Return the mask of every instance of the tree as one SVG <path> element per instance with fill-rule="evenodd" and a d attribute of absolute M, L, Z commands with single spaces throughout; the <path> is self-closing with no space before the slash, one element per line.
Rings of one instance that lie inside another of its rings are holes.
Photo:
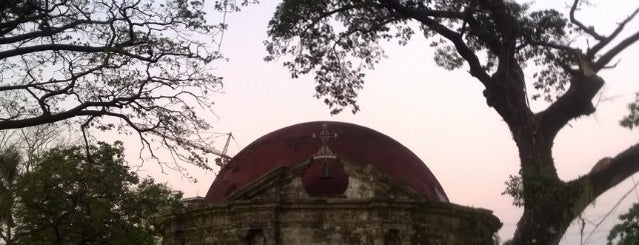
<path fill-rule="evenodd" d="M 12 212 L 15 208 L 16 204 L 15 200 L 16 196 L 18 175 L 18 164 L 21 160 L 19 154 L 15 148 L 11 147 L 11 148 L 2 149 L 0 153 L 0 238 L 8 245 L 14 244 L 15 243 L 13 234 L 15 233 L 14 229 L 16 225 Z"/>
<path fill-rule="evenodd" d="M 622 222 L 614 226 L 611 230 L 607 238 L 608 242 L 608 245 L 616 244 L 621 245 L 631 245 L 639 243 L 639 204 L 635 203 L 628 211 L 628 212 L 619 216 L 619 218 Z"/>
<path fill-rule="evenodd" d="M 220 35 L 226 24 L 213 25 L 206 22 L 203 1 L 168 0 L 164 1 L 136 0 L 111 1 L 85 0 L 9 0 L 0 2 L 0 125 L 0 130 L 21 128 L 57 122 L 80 126 L 86 138 L 87 129 L 110 130 L 138 134 L 144 147 L 151 151 L 151 139 L 155 138 L 178 157 L 205 168 L 204 159 L 189 141 L 194 140 L 199 132 L 210 128 L 209 124 L 196 114 L 199 109 L 211 110 L 210 94 L 221 89 L 221 78 L 212 74 L 208 63 L 223 58 L 219 52 Z M 223 0 L 214 2 L 213 8 L 224 12 L 235 10 L 234 1 Z"/>
<path fill-rule="evenodd" d="M 639 12 L 639 8 L 620 21 L 611 33 L 603 34 L 578 19 L 577 14 L 586 1 L 573 0 L 566 16 L 556 9 L 532 10 L 529 4 L 500 0 L 423 1 L 393 0 L 306 1 L 302 0 L 284 0 L 278 7 L 268 27 L 267 62 L 285 56 L 291 58 L 283 63 L 294 77 L 313 72 L 316 84 L 316 97 L 321 98 L 336 114 L 349 106 L 354 113 L 359 109 L 356 102 L 357 90 L 363 87 L 365 69 L 373 69 L 384 55 L 380 41 L 396 40 L 403 45 L 417 33 L 432 41 L 431 46 L 435 48 L 434 59 L 439 66 L 451 70 L 466 67 L 471 75 L 486 88 L 483 92 L 487 105 L 495 110 L 508 126 L 518 149 L 520 160 L 520 176 L 512 177 L 508 191 L 517 197 L 524 210 L 512 240 L 512 244 L 557 244 L 572 221 L 601 194 L 639 170 L 639 144 L 632 146 L 613 157 L 605 157 L 589 172 L 574 180 L 564 181 L 558 177 L 552 154 L 553 142 L 559 131 L 572 120 L 592 114 L 596 109 L 592 101 L 605 82 L 597 73 L 608 67 L 614 58 L 639 39 L 639 31 L 625 33 L 625 28 Z M 629 106 L 630 115 L 622 121 L 622 125 L 631 128 L 639 125 L 639 100 Z M 543 110 L 534 113 L 529 106 L 529 99 L 545 99 L 550 105 Z M 526 90 L 527 83 L 538 90 L 534 93 Z M 525 72 L 531 72 L 532 81 L 526 80 Z"/>
<path fill-rule="evenodd" d="M 20 187 L 20 177 L 31 170 L 34 162 L 40 156 L 55 143 L 60 144 L 62 139 L 61 130 L 54 124 L 48 124 L 17 130 L 6 130 L 0 131 L 0 239 L 9 245 L 16 243 L 15 232 L 16 225 L 14 213 L 19 204 L 17 193 Z"/>
<path fill-rule="evenodd" d="M 23 171 L 16 178 L 14 195 L 15 205 L 8 217 L 13 218 L 13 231 L 4 232 L 11 235 L 11 239 L 2 238 L 9 244 L 155 244 L 156 234 L 151 218 L 163 208 L 178 205 L 181 194 L 172 191 L 164 185 L 155 183 L 150 179 L 141 179 L 124 164 L 122 143 L 117 142 L 113 145 L 102 143 L 90 147 L 91 158 L 86 157 L 84 146 L 58 147 L 47 151 L 35 160 L 30 171 Z"/>

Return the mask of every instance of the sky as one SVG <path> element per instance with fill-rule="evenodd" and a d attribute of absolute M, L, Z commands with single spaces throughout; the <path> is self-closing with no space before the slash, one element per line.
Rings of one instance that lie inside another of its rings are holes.
<path fill-rule="evenodd" d="M 349 122 L 371 128 L 395 139 L 410 149 L 423 160 L 438 179 L 452 203 L 493 210 L 504 224 L 499 234 L 503 241 L 512 237 L 521 209 L 513 206 L 511 197 L 502 195 L 508 175 L 517 174 L 519 161 L 516 148 L 507 127 L 494 110 L 488 107 L 482 94 L 483 87 L 464 70 L 448 71 L 436 66 L 432 58 L 433 51 L 425 40 L 417 35 L 407 46 L 385 43 L 387 57 L 374 70 L 367 73 L 365 86 L 357 99 L 362 110 L 354 115 L 347 111 L 335 116 L 330 116 L 330 109 L 314 97 L 314 85 L 311 75 L 293 79 L 279 61 L 267 63 L 262 60 L 266 53 L 262 41 L 267 40 L 266 27 L 278 1 L 263 1 L 259 4 L 247 7 L 240 12 L 227 16 L 228 29 L 224 36 L 222 51 L 229 60 L 212 63 L 215 73 L 224 77 L 224 91 L 213 96 L 215 114 L 202 115 L 214 125 L 213 131 L 220 133 L 233 133 L 235 140 L 230 143 L 229 154 L 233 155 L 259 137 L 277 129 L 303 122 L 322 120 Z M 587 173 L 596 162 L 605 156 L 613 156 L 638 142 L 639 130 L 631 131 L 618 126 L 618 122 L 626 112 L 626 104 L 633 100 L 635 92 L 639 91 L 637 62 L 634 58 L 639 56 L 639 45 L 635 45 L 618 57 L 618 67 L 599 73 L 607 82 L 597 99 L 597 111 L 594 115 L 573 121 L 560 132 L 555 142 L 554 157 L 560 177 L 567 181 Z M 639 201 L 639 195 L 635 190 L 595 229 L 597 223 L 601 221 L 622 196 L 631 189 L 639 176 L 634 176 L 600 197 L 582 214 L 586 224 L 580 235 L 580 223 L 575 223 L 567 232 L 562 244 L 578 244 L 592 233 L 586 244 L 603 244 L 618 215 L 625 212 L 631 203 Z M 218 170 L 208 171 L 188 167 L 189 172 L 198 182 L 194 182 L 173 171 L 159 172 L 157 167 L 147 166 L 142 171 L 184 192 L 186 197 L 206 194 Z M 637 5 L 636 1 L 619 0 L 613 3 L 601 2 L 580 14 L 584 21 L 604 30 L 623 18 Z M 536 2 L 535 6 L 564 8 L 564 1 L 545 0 Z M 212 147 L 223 148 L 225 138 L 220 136 Z M 533 108 L 542 109 L 546 104 L 534 102 Z M 627 28 L 637 30 L 639 25 L 635 24 Z"/>

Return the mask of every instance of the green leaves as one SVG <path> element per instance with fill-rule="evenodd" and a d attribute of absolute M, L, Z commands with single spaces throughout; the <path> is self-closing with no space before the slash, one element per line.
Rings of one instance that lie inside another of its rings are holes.
<path fill-rule="evenodd" d="M 454 48 L 450 46 L 444 46 L 444 47 L 437 49 L 435 53 L 434 59 L 436 64 L 448 70 L 452 70 L 460 68 L 463 66 L 464 62 L 463 58 L 459 56 Z"/>
<path fill-rule="evenodd" d="M 639 93 L 635 93 L 635 101 L 627 105 L 628 111 L 629 109 L 629 114 L 624 117 L 620 122 L 620 125 L 627 128 L 632 129 L 635 127 L 639 126 Z"/>
<path fill-rule="evenodd" d="M 635 203 L 628 211 L 628 212 L 619 216 L 621 222 L 613 227 L 610 232 L 607 238 L 608 242 L 606 243 L 609 245 L 615 244 L 620 245 L 632 245 L 639 244 L 639 204 Z"/>
<path fill-rule="evenodd" d="M 513 199 L 513 205 L 517 207 L 523 207 L 524 205 L 524 190 L 521 176 L 517 175 L 509 175 L 507 181 L 505 182 L 506 188 L 501 194 L 504 195 L 510 195 Z"/>
<path fill-rule="evenodd" d="M 384 53 L 379 44 L 379 40 L 390 40 L 396 38 L 403 44 L 413 35 L 412 29 L 405 27 L 405 22 L 380 8 L 376 1 L 310 1 L 291 0 L 283 2 L 279 5 L 273 18 L 269 23 L 268 32 L 271 39 L 265 42 L 269 54 L 264 60 L 271 61 L 280 56 L 291 56 L 292 60 L 284 62 L 284 66 L 289 69 L 293 78 L 313 72 L 316 83 L 315 96 L 323 100 L 332 109 L 332 113 L 337 113 L 349 106 L 354 113 L 359 110 L 356 100 L 357 91 L 363 87 L 364 69 L 372 69 L 384 57 Z"/>
<path fill-rule="evenodd" d="M 17 205 L 12 209 L 11 214 L 16 221 L 16 233 L 21 235 L 15 239 L 20 243 L 27 244 L 52 244 L 56 243 L 73 244 L 87 243 L 92 244 L 155 244 L 154 237 L 156 232 L 151 221 L 152 216 L 163 208 L 179 205 L 180 193 L 174 193 L 164 185 L 155 183 L 152 179 L 141 179 L 125 165 L 122 143 L 117 142 L 112 145 L 104 143 L 89 147 L 90 157 L 86 155 L 84 146 L 59 147 L 49 150 L 35 160 L 30 171 L 21 174 L 17 183 L 18 188 L 15 193 Z"/>
<path fill-rule="evenodd" d="M 513 61 L 500 60 L 505 53 L 511 52 L 521 69 L 530 64 L 536 72 L 534 86 L 539 92 L 532 97 L 552 100 L 566 89 L 570 76 L 568 69 L 576 67 L 575 58 L 569 47 L 573 32 L 568 19 L 559 11 L 552 9 L 529 11 L 530 5 L 511 1 L 493 3 L 472 1 L 374 1 L 370 0 L 332 1 L 316 1 L 286 0 L 281 3 L 269 24 L 269 39 L 265 43 L 269 54 L 264 60 L 272 61 L 281 56 L 290 57 L 283 64 L 290 71 L 293 78 L 312 73 L 316 83 L 315 96 L 323 100 L 336 113 L 348 106 L 355 112 L 359 109 L 356 102 L 357 91 L 363 87 L 365 70 L 372 69 L 385 56 L 379 41 L 397 40 L 401 44 L 405 44 L 418 30 L 427 38 L 437 38 L 432 43 L 435 48 L 434 58 L 437 65 L 449 70 L 462 68 L 467 62 L 472 63 L 475 77 L 480 72 L 490 73 L 495 71 L 499 62 L 508 64 Z M 420 29 L 408 24 L 413 21 L 418 22 Z"/>
<path fill-rule="evenodd" d="M 14 240 L 13 237 L 12 230 L 15 226 L 12 213 L 10 212 L 15 208 L 16 191 L 19 187 L 18 185 L 20 169 L 19 163 L 22 161 L 17 150 L 13 146 L 5 149 L 0 149 L 0 239 L 10 244 Z"/>

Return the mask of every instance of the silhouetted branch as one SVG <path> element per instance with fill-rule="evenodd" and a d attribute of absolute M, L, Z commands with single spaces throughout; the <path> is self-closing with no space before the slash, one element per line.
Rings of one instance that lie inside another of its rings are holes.
<path fill-rule="evenodd" d="M 487 87 L 490 82 L 490 76 L 486 73 L 474 51 L 467 46 L 462 38 L 462 35 L 433 20 L 429 14 L 432 11 L 407 7 L 397 1 L 391 0 L 386 0 L 382 2 L 387 3 L 388 7 L 407 17 L 417 20 L 427 26 L 433 31 L 441 35 L 452 42 L 460 55 L 466 60 L 469 65 L 471 75 L 475 77 L 479 80 Z M 463 18 L 463 16 L 460 12 L 459 18 Z"/>
<path fill-rule="evenodd" d="M 607 45 L 621 33 L 626 25 L 627 24 L 639 13 L 639 6 L 634 12 L 620 23 L 617 26 L 613 32 L 602 40 L 601 40 L 595 45 L 587 51 L 586 56 L 590 59 L 594 59 L 595 55 L 603 48 Z"/>
<path fill-rule="evenodd" d="M 66 1 L 18 1 L 13 5 L 0 4 L 0 74 L 3 78 L 0 82 L 0 130 L 27 127 L 77 119 L 84 135 L 94 129 L 124 132 L 128 129 L 138 132 L 144 143 L 150 144 L 144 137 L 163 137 L 169 135 L 184 140 L 192 139 L 194 133 L 209 129 L 210 125 L 195 113 L 196 108 L 212 111 L 211 95 L 221 89 L 221 78 L 211 74 L 210 62 L 222 57 L 210 44 L 199 40 L 211 40 L 225 28 L 225 23 L 211 25 L 206 22 L 203 2 L 168 0 L 158 2 L 148 0 L 126 1 Z M 215 10 L 226 11 L 226 2 L 215 4 Z M 100 123 L 105 118 L 111 118 L 120 123 Z"/>
<path fill-rule="evenodd" d="M 601 41 L 605 39 L 605 37 L 599 34 L 595 31 L 593 27 L 586 27 L 583 23 L 576 19 L 575 14 L 576 11 L 578 7 L 580 0 L 574 0 L 569 13 L 571 23 L 575 24 L 581 30 L 598 40 Z"/>
<path fill-rule="evenodd" d="M 639 144 L 635 144 L 612 158 L 607 157 L 600 160 L 592 169 L 589 173 L 571 182 L 591 185 L 592 191 L 591 200 L 593 200 L 603 193 L 634 174 L 639 171 Z"/>

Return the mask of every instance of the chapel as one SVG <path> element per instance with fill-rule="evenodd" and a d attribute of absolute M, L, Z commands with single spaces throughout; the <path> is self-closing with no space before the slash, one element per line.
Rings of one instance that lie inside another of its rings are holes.
<path fill-rule="evenodd" d="M 372 245 L 409 244 L 495 244 L 495 234 L 502 225 L 498 218 L 489 210 L 458 205 L 451 203 L 441 185 L 423 161 L 407 148 L 393 139 L 372 129 L 349 123 L 326 121 L 318 121 L 292 125 L 267 134 L 248 145 L 221 167 L 206 196 L 186 199 L 184 207 L 164 213 L 158 219 L 158 226 L 163 234 L 163 245 L 202 244 L 255 244 L 278 245 L 322 244 L 368 244 Z"/>

